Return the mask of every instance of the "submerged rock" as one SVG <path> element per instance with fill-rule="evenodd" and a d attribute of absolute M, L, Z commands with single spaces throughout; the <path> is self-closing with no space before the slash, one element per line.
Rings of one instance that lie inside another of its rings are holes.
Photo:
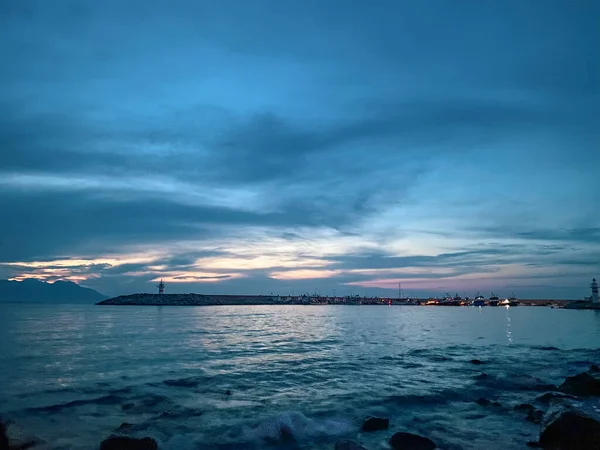
<path fill-rule="evenodd" d="M 600 448 L 600 414 L 591 407 L 588 407 L 580 403 L 573 403 L 561 402 L 563 403 L 553 405 L 544 416 L 542 423 L 539 442 L 541 447 L 546 450 L 596 450 Z"/>
<path fill-rule="evenodd" d="M 600 366 L 599 366 L 596 364 L 592 364 L 590 367 L 589 372 L 594 373 L 600 373 Z"/>
<path fill-rule="evenodd" d="M 384 418 L 374 417 L 368 416 L 364 421 L 361 428 L 361 431 L 366 432 L 372 432 L 376 431 L 385 430 L 389 428 L 389 418 Z"/>
<path fill-rule="evenodd" d="M 435 450 L 436 444 L 431 439 L 414 434 L 405 432 L 397 432 L 390 438 L 389 443 L 394 450 Z"/>
<path fill-rule="evenodd" d="M 571 377 L 567 377 L 564 383 L 559 386 L 559 391 L 569 394 L 583 397 L 596 396 L 600 396 L 600 381 L 588 373 L 585 372 Z"/>
<path fill-rule="evenodd" d="M 502 406 L 499 402 L 490 400 L 482 397 L 483 398 L 479 398 L 474 402 L 481 406 L 489 406 L 500 407 Z"/>
<path fill-rule="evenodd" d="M 133 424 L 127 422 L 123 422 L 115 431 L 119 432 L 131 429 L 133 426 Z"/>
<path fill-rule="evenodd" d="M 529 411 L 527 415 L 526 420 L 535 424 L 540 424 L 543 418 L 544 414 L 544 412 L 540 410 L 534 409 L 530 411 Z"/>
<path fill-rule="evenodd" d="M 158 450 L 158 445 L 156 441 L 148 436 L 140 439 L 136 438 L 121 436 L 112 436 L 102 442 L 100 446 L 100 450 Z"/>
<path fill-rule="evenodd" d="M 519 390 L 544 391 L 551 391 L 556 389 L 555 385 L 548 383 L 536 377 L 529 375 L 525 374 L 521 374 L 511 378 L 513 385 Z"/>
<path fill-rule="evenodd" d="M 474 359 L 470 360 L 470 363 L 475 365 L 479 365 L 484 364 L 481 360 L 477 359 Z"/>
<path fill-rule="evenodd" d="M 536 410 L 536 408 L 531 404 L 524 403 L 514 406 L 513 410 L 516 411 L 524 411 L 529 413 L 530 412 Z"/>
<path fill-rule="evenodd" d="M 544 414 L 544 412 L 538 409 L 531 404 L 523 403 L 514 407 L 513 410 L 518 412 L 522 411 L 527 413 L 525 419 L 533 423 L 537 424 L 541 423 L 542 418 Z"/>
<path fill-rule="evenodd" d="M 558 392 L 548 392 L 536 398 L 536 402 L 537 402 L 545 404 L 549 404 L 552 400 L 558 399 L 556 400 L 565 399 L 575 399 L 577 398 L 571 395 Z"/>
<path fill-rule="evenodd" d="M 366 450 L 365 447 L 361 446 L 361 445 L 354 441 L 348 440 L 342 439 L 344 440 L 338 440 L 335 444 L 335 450 Z"/>

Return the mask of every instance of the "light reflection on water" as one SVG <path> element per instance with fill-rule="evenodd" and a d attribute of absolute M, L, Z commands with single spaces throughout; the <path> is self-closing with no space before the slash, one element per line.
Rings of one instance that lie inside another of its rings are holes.
<path fill-rule="evenodd" d="M 513 343 L 513 339 L 511 326 L 510 307 L 509 305 L 506 305 L 506 315 L 507 323 L 506 330 L 507 344 L 509 345 Z"/>

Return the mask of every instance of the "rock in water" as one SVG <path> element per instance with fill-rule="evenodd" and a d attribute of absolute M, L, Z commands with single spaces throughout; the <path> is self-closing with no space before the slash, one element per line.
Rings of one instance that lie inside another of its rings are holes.
<path fill-rule="evenodd" d="M 102 442 L 100 446 L 100 450 L 158 450 L 158 445 L 156 441 L 148 436 L 140 439 L 122 436 L 112 436 Z"/>
<path fill-rule="evenodd" d="M 526 419 L 527 420 L 535 424 L 540 424 L 542 420 L 544 415 L 543 411 L 535 409 L 533 410 L 528 412 Z"/>
<path fill-rule="evenodd" d="M 536 410 L 536 408 L 531 404 L 523 403 L 518 405 L 517 405 L 512 409 L 515 411 L 524 411 L 528 413 Z"/>
<path fill-rule="evenodd" d="M 368 416 L 362 424 L 361 431 L 366 432 L 372 432 L 376 431 L 385 430 L 389 428 L 389 418 L 384 418 L 374 417 Z"/>
<path fill-rule="evenodd" d="M 133 424 L 127 422 L 123 422 L 115 431 L 119 432 L 131 429 L 133 426 Z"/>
<path fill-rule="evenodd" d="M 541 427 L 540 437 L 539 441 L 540 447 L 546 450 L 595 450 L 600 449 L 600 414 L 591 407 L 586 407 L 578 403 L 567 404 L 566 402 L 553 405 L 544 416 Z"/>
<path fill-rule="evenodd" d="M 397 432 L 390 439 L 389 443 L 394 450 L 435 450 L 436 444 L 431 439 L 410 433 L 404 432 Z"/>
<path fill-rule="evenodd" d="M 580 374 L 567 378 L 564 383 L 559 386 L 559 391 L 569 394 L 583 397 L 596 396 L 600 396 L 600 381 L 588 373 L 585 372 Z"/>
<path fill-rule="evenodd" d="M 6 432 L 6 426 L 4 423 L 0 422 L 0 450 L 8 450 L 9 448 L 9 443 L 8 438 Z"/>
<path fill-rule="evenodd" d="M 480 365 L 484 363 L 481 360 L 477 359 L 472 359 L 470 362 L 470 363 L 476 365 Z"/>
<path fill-rule="evenodd" d="M 474 402 L 481 406 L 488 406 L 490 405 L 496 407 L 500 407 L 502 406 L 499 402 L 495 401 L 490 401 L 489 399 L 483 398 L 479 398 Z"/>
<path fill-rule="evenodd" d="M 366 450 L 364 447 L 354 441 L 348 440 L 338 440 L 335 445 L 335 450 Z"/>
<path fill-rule="evenodd" d="M 32 448 L 45 443 L 46 442 L 35 436 L 27 434 L 26 432 L 17 425 L 11 422 L 10 424 L 0 423 L 0 450 L 24 450 Z"/>

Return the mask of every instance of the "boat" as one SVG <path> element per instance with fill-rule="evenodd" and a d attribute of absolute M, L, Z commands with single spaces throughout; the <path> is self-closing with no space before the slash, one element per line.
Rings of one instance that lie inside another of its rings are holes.
<path fill-rule="evenodd" d="M 490 306 L 498 306 L 499 302 L 499 297 L 498 299 L 497 295 L 492 292 L 492 293 L 489 299 L 489 302 L 488 302 Z"/>
<path fill-rule="evenodd" d="M 478 293 L 477 294 L 475 298 L 472 303 L 473 306 L 485 306 L 486 304 L 484 296 L 483 296 Z"/>

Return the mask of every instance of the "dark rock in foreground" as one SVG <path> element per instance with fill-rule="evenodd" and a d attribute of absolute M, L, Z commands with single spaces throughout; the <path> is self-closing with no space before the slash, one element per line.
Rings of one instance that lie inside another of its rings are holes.
<path fill-rule="evenodd" d="M 435 450 L 436 444 L 431 439 L 410 433 L 404 432 L 396 432 L 390 439 L 389 443 L 394 450 Z"/>
<path fill-rule="evenodd" d="M 338 440 L 335 445 L 335 450 L 367 450 L 362 446 L 354 441 L 348 440 Z"/>
<path fill-rule="evenodd" d="M 600 414 L 591 407 L 586 406 L 580 403 L 568 403 L 564 401 L 559 404 L 553 405 L 544 416 L 541 428 L 539 443 L 541 447 L 546 450 L 595 450 L 600 449 Z"/>
<path fill-rule="evenodd" d="M 112 436 L 102 442 L 100 446 L 100 450 L 158 450 L 158 445 L 156 441 L 149 437 L 139 439 L 130 437 L 120 436 Z"/>
<path fill-rule="evenodd" d="M 584 372 L 575 376 L 568 377 L 563 384 L 559 386 L 559 391 L 567 394 L 584 397 L 596 396 L 600 396 L 600 381 L 588 373 Z"/>
<path fill-rule="evenodd" d="M 24 450 L 33 448 L 46 442 L 34 436 L 26 434 L 25 432 L 13 423 L 6 423 L 0 422 L 0 450 Z"/>
<path fill-rule="evenodd" d="M 372 417 L 368 416 L 365 420 L 362 425 L 361 430 L 363 432 L 372 432 L 376 431 L 385 430 L 389 428 L 389 419 L 387 418 Z"/>
<path fill-rule="evenodd" d="M 4 423 L 0 422 L 0 450 L 8 450 L 9 448 L 9 443 L 8 438 L 6 432 L 6 426 Z"/>

